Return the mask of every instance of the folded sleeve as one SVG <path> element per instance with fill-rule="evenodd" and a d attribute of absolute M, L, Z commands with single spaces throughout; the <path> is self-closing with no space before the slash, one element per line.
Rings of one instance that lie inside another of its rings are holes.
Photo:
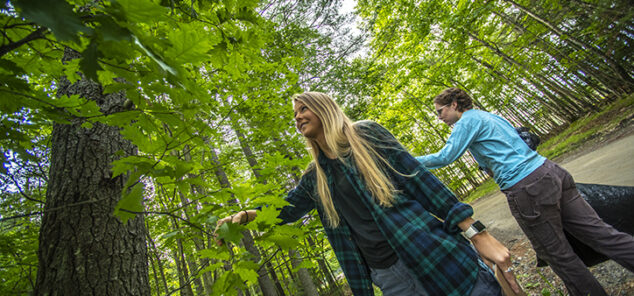
<path fill-rule="evenodd" d="M 305 215 L 310 211 L 315 208 L 316 196 L 313 189 L 314 187 L 311 177 L 314 176 L 313 172 L 308 172 L 302 176 L 299 184 L 294 189 L 290 191 L 285 199 L 290 204 L 283 207 L 277 217 L 283 221 L 280 224 L 290 223 L 296 221 Z"/>

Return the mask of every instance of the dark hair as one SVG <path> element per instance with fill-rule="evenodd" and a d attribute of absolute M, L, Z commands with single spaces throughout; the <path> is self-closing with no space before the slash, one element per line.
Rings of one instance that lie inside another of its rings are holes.
<path fill-rule="evenodd" d="M 453 87 L 444 90 L 438 95 L 434 99 L 434 103 L 442 105 L 447 105 L 453 102 L 457 102 L 457 111 L 464 112 L 462 111 L 468 110 L 473 108 L 473 104 L 472 99 L 464 90 L 457 88 Z"/>

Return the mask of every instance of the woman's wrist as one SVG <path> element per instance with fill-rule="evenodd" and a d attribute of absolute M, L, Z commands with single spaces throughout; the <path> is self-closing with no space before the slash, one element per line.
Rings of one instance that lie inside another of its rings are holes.
<path fill-rule="evenodd" d="M 241 224 L 245 224 L 249 222 L 249 215 L 247 211 L 245 210 L 243 210 L 245 218 L 243 222 L 241 218 Z"/>

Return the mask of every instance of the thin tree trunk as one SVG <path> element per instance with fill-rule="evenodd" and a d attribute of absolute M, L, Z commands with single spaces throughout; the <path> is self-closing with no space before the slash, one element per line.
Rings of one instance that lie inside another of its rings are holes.
<path fill-rule="evenodd" d="M 197 275 L 194 281 L 195 287 L 196 285 L 198 295 L 208 295 L 212 293 L 212 288 L 213 282 L 211 279 L 211 275 L 208 270 L 199 276 Z M 205 249 L 204 239 L 206 235 L 202 229 L 201 229 L 192 236 L 192 240 L 196 251 L 199 252 Z M 191 216 L 189 213 L 188 206 L 192 203 L 183 192 L 179 190 L 179 195 L 181 202 L 182 209 L 187 220 L 191 220 Z M 183 159 L 187 161 L 191 161 L 189 145 L 185 145 L 183 149 Z M 200 260 L 201 270 L 209 266 L 209 258 L 201 258 Z M 196 261 L 188 257 L 188 262 L 193 261 L 191 265 L 195 267 L 190 266 L 190 270 L 198 270 Z M 202 191 L 192 184 L 190 187 L 191 192 Z M 192 175 L 191 175 L 188 177 L 197 177 Z"/>
<path fill-rule="evenodd" d="M 572 36 L 560 30 L 553 24 L 537 15 L 527 8 L 511 0 L 504 0 L 528 15 L 535 20 L 545 26 L 563 40 L 565 40 L 577 46 L 582 50 L 589 50 L 606 61 L 614 70 L 616 74 L 620 76 L 626 86 L 626 91 L 630 90 L 634 84 L 634 80 L 626 70 L 619 63 L 603 52 L 599 50 L 594 46 L 590 44 L 586 44 Z"/>
<path fill-rule="evenodd" d="M 318 257 L 318 259 L 316 259 L 320 269 L 324 276 L 328 285 L 329 289 L 336 289 L 339 287 L 338 286 L 325 260 Z M 306 238 L 309 247 L 313 250 L 317 250 L 317 247 L 311 235 L 307 235 Z"/>
<path fill-rule="evenodd" d="M 201 296 L 206 295 L 205 290 L 203 286 L 201 278 L 198 274 L 199 266 L 198 268 L 198 263 L 189 256 L 185 256 L 186 258 L 187 265 L 190 271 L 190 276 L 193 280 L 194 286 L 196 290 L 196 295 L 197 295 Z"/>
<path fill-rule="evenodd" d="M 176 257 L 174 258 L 179 268 L 178 276 L 180 285 L 180 296 L 194 296 L 193 290 L 191 284 L 189 271 L 186 258 L 185 257 L 182 239 L 178 238 L 176 240 L 177 244 Z M 172 221 L 174 229 L 178 229 L 179 227 L 176 221 Z"/>
<path fill-rule="evenodd" d="M 265 268 L 261 268 L 257 270 L 258 276 L 258 282 L 263 295 L 268 296 L 278 296 L 274 284 L 268 276 Z M 211 155 L 211 160 L 216 168 L 215 173 L 218 180 L 222 188 L 231 188 L 231 184 L 226 174 L 222 168 L 222 166 L 216 153 L 214 147 L 210 147 Z M 248 230 L 243 232 L 243 238 L 242 240 L 245 247 L 253 256 L 254 262 L 260 262 L 261 256 L 256 247 L 251 234 Z M 237 202 L 237 199 L 232 202 Z"/>
<path fill-rule="evenodd" d="M 305 296 L 318 296 L 317 288 L 315 286 L 312 278 L 309 272 L 306 268 L 298 268 L 297 274 Z M 289 254 L 293 268 L 297 268 L 301 264 L 302 260 L 299 256 L 299 254 L 296 250 L 289 250 Z"/>
<path fill-rule="evenodd" d="M 158 270 L 161 276 L 161 282 L 164 292 L 164 293 L 159 292 L 161 291 L 161 290 L 157 288 L 157 293 L 159 295 L 166 294 L 168 291 L 168 287 L 167 282 L 164 271 L 164 267 L 162 262 L 158 254 L 158 251 L 155 244 L 153 239 L 151 237 L 149 231 L 146 231 L 147 239 L 148 243 L 150 246 L 152 251 L 149 253 L 151 253 L 150 258 L 154 257 L 158 266 Z M 159 283 L 157 279 L 157 286 L 158 288 Z"/>

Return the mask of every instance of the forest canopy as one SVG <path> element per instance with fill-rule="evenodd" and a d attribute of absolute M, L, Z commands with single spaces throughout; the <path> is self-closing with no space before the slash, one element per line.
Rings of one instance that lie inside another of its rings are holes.
<path fill-rule="evenodd" d="M 387 127 L 415 156 L 440 150 L 451 130 L 436 119 L 432 98 L 446 87 L 460 87 L 471 93 L 477 107 L 500 115 L 543 136 L 551 135 L 585 115 L 633 92 L 634 14 L 629 1 L 591 0 L 541 1 L 516 0 L 396 1 L 313 1 L 49 0 L 3 1 L 0 7 L 0 160 L 0 295 L 101 293 L 155 295 L 330 295 L 335 295 L 345 283 L 317 216 L 312 213 L 294 225 L 276 225 L 286 192 L 294 187 L 311 159 L 301 135 L 295 131 L 291 96 L 308 90 L 330 93 L 354 120 L 371 119 Z M 488 178 L 468 156 L 446 168 L 433 171 L 461 198 Z M 218 218 L 256 207 L 262 207 L 255 221 L 246 225 L 224 224 L 218 235 L 230 244 L 217 246 L 212 236 Z"/>

